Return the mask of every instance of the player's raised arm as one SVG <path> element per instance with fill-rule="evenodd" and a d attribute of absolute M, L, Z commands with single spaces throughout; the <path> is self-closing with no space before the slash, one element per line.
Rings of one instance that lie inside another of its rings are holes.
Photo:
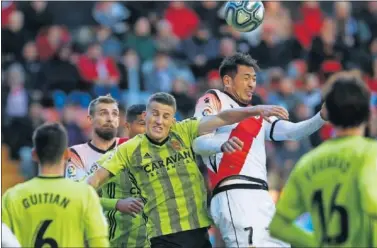
<path fill-rule="evenodd" d="M 218 128 L 223 126 L 230 125 L 237 123 L 249 117 L 254 116 L 261 116 L 267 120 L 271 116 L 276 116 L 282 119 L 288 119 L 288 114 L 287 110 L 282 107 L 274 105 L 259 105 L 257 106 L 248 107 L 242 108 L 235 108 L 222 111 L 216 115 L 204 116 L 201 120 L 199 124 L 198 131 L 199 136 L 210 133 L 214 131 Z"/>
<path fill-rule="evenodd" d="M 298 227 L 294 222 L 299 216 L 305 212 L 303 201 L 301 196 L 302 192 L 297 181 L 298 175 L 298 169 L 300 162 L 303 163 L 303 158 L 296 166 L 292 172 L 283 190 L 276 207 L 276 211 L 274 216 L 269 226 L 270 234 L 274 237 L 289 243 L 293 246 L 306 247 L 316 247 L 318 246 L 315 242 L 314 236 L 311 234 Z"/>
<path fill-rule="evenodd" d="M 111 176 L 116 175 L 123 169 L 125 168 L 126 162 L 125 156 L 121 153 L 126 153 L 127 151 L 127 144 L 125 143 L 118 147 L 118 148 L 113 154 L 113 155 L 106 160 L 99 169 L 92 174 L 92 175 L 88 177 L 87 182 L 89 184 L 95 188 L 96 189 L 100 188 L 106 181 L 110 179 Z"/>
<path fill-rule="evenodd" d="M 275 141 L 290 140 L 297 140 L 301 139 L 310 135 L 322 127 L 326 120 L 324 112 L 324 106 L 321 111 L 311 118 L 307 120 L 295 123 L 275 118 L 271 123 L 266 123 L 265 132 L 265 139 Z"/>

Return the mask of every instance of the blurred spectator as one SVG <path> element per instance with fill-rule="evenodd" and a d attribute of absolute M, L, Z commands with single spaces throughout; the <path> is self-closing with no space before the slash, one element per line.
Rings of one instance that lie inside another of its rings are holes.
<path fill-rule="evenodd" d="M 175 36 L 182 40 L 187 39 L 194 33 L 197 28 L 199 24 L 199 18 L 195 11 L 188 7 L 187 7 L 185 2 L 181 1 L 171 1 L 169 6 L 166 10 L 165 15 L 165 19 L 171 23 L 173 32 Z"/>
<path fill-rule="evenodd" d="M 41 71 L 41 76 L 38 89 L 42 89 L 46 92 L 57 90 L 61 90 L 67 93 L 71 92 L 77 89 L 78 84 L 80 80 L 80 76 L 77 69 L 70 61 L 72 51 L 70 46 L 66 45 L 58 49 L 56 53 L 49 62 L 44 64 Z"/>
<path fill-rule="evenodd" d="M 377 2 L 375 1 L 368 1 L 362 8 L 362 10 L 359 15 L 358 17 L 366 23 L 371 33 L 371 36 L 370 41 L 377 38 L 377 19 L 376 15 L 377 11 Z"/>
<path fill-rule="evenodd" d="M 157 23 L 157 27 L 156 44 L 158 50 L 162 50 L 170 53 L 175 51 L 175 50 L 179 43 L 179 41 L 172 32 L 172 26 L 169 22 L 165 20 L 162 20 Z"/>
<path fill-rule="evenodd" d="M 337 39 L 336 32 L 337 32 L 336 25 L 332 19 L 328 18 L 324 20 L 321 30 L 320 36 L 314 37 L 311 48 L 308 55 L 308 68 L 309 72 L 319 72 L 322 65 L 326 60 L 344 61 L 345 57 L 345 48 L 341 41 Z"/>
<path fill-rule="evenodd" d="M 135 50 L 138 54 L 142 62 L 148 60 L 148 59 L 152 59 L 155 54 L 156 50 L 155 44 L 153 38 L 152 40 L 151 31 L 151 27 L 148 19 L 144 17 L 141 17 L 136 23 L 134 29 L 134 34 L 128 34 L 126 39 L 125 41 L 125 45 L 127 48 L 131 48 Z"/>
<path fill-rule="evenodd" d="M 294 109 L 300 102 L 299 96 L 295 92 L 294 84 L 293 84 L 292 80 L 288 78 L 285 78 L 279 83 L 277 92 L 272 92 L 269 96 L 268 100 L 269 104 L 278 105 L 285 107 L 292 115 Z"/>
<path fill-rule="evenodd" d="M 107 56 L 115 58 L 119 57 L 121 53 L 122 49 L 122 45 L 118 39 L 113 35 L 112 36 L 112 32 L 110 28 L 105 26 L 99 26 L 97 29 L 96 36 L 97 42 L 101 45 L 104 55 Z"/>
<path fill-rule="evenodd" d="M 76 117 L 77 111 L 77 106 L 71 105 L 67 105 L 64 109 L 62 117 L 62 123 L 67 130 L 69 144 L 67 145 L 70 146 L 77 144 L 80 144 L 86 142 L 87 142 L 87 138 L 85 136 L 83 132 L 76 122 L 77 116 Z"/>
<path fill-rule="evenodd" d="M 114 30 L 118 33 L 123 33 L 127 30 L 127 26 L 123 23 L 130 15 L 130 11 L 126 7 L 119 3 L 115 1 L 101 1 L 96 3 L 92 11 L 94 19 L 100 24 L 108 27 Z"/>
<path fill-rule="evenodd" d="M 294 24 L 294 32 L 297 39 L 300 43 L 305 49 L 309 49 L 313 38 L 319 35 L 321 29 L 323 18 L 323 14 L 318 1 L 306 1 L 302 2 L 300 7 L 299 12 L 301 16 L 300 20 Z"/>
<path fill-rule="evenodd" d="M 105 95 L 109 92 L 115 98 L 120 99 L 120 93 L 118 87 L 120 76 L 115 61 L 112 59 L 103 55 L 101 46 L 97 43 L 94 43 L 89 46 L 85 55 L 80 56 L 77 66 L 82 79 L 89 83 L 94 84 L 94 94 L 98 96 L 99 95 Z"/>
<path fill-rule="evenodd" d="M 22 57 L 22 49 L 27 40 L 30 38 L 29 32 L 24 29 L 24 16 L 22 12 L 16 10 L 11 13 L 9 17 L 9 22 L 6 28 L 2 28 L 2 39 L 1 43 L 2 49 L 2 58 L 5 59 L 14 61 L 15 60 L 20 60 Z"/>
<path fill-rule="evenodd" d="M 25 87 L 29 90 L 34 90 L 38 89 L 43 86 L 41 81 L 40 83 L 40 73 L 42 65 L 41 64 L 38 53 L 36 45 L 34 41 L 29 41 L 24 45 L 23 49 L 23 53 L 22 64 L 25 70 L 26 74 Z"/>
<path fill-rule="evenodd" d="M 210 72 L 212 70 L 218 70 L 219 67 L 221 63 L 224 58 L 233 54 L 236 52 L 236 43 L 233 39 L 225 37 L 220 40 L 219 49 L 219 53 L 215 58 L 209 59 L 209 60 L 206 64 L 205 70 L 206 72 Z"/>
<path fill-rule="evenodd" d="M 183 55 L 189 62 L 193 71 L 194 75 L 198 77 L 203 77 L 205 74 L 205 67 L 208 61 L 208 60 L 216 58 L 218 56 L 219 48 L 219 42 L 216 38 L 212 36 L 207 26 L 203 24 L 201 24 L 194 34 L 192 38 L 182 41 L 178 49 L 179 53 Z"/>
<path fill-rule="evenodd" d="M 314 74 L 307 74 L 305 78 L 303 91 L 300 96 L 302 100 L 307 107 L 309 107 L 310 115 L 307 116 L 312 116 L 314 113 L 315 107 L 321 103 L 321 91 L 319 87 L 319 81 L 318 77 Z"/>
<path fill-rule="evenodd" d="M 53 56 L 55 55 L 56 50 L 60 48 L 61 46 L 66 44 L 69 43 L 70 39 L 71 39 L 70 35 L 68 31 L 65 27 L 55 25 L 48 28 L 44 28 L 40 30 L 36 39 L 36 41 L 40 58 L 43 62 L 49 59 Z"/>
<path fill-rule="evenodd" d="M 20 63 L 15 63 L 10 66 L 7 71 L 6 76 L 7 86 L 8 90 L 6 94 L 7 98 L 6 107 L 6 112 L 7 116 L 11 118 L 18 117 L 24 117 L 28 114 L 29 100 L 29 96 L 27 91 L 25 88 L 25 71 Z"/>
<path fill-rule="evenodd" d="M 172 84 L 175 79 L 177 74 L 177 70 L 176 66 L 169 55 L 163 51 L 159 51 L 155 56 L 154 60 L 145 62 L 142 69 L 142 72 L 145 80 L 147 92 L 151 93 L 160 92 L 158 91 L 171 92 L 172 90 Z"/>
<path fill-rule="evenodd" d="M 188 93 L 188 84 L 181 78 L 176 78 L 173 83 L 172 91 L 171 93 L 176 99 L 180 99 L 177 102 L 177 110 L 179 111 L 183 118 L 187 118 L 193 114 L 193 111 L 195 107 L 195 100 L 188 96 L 187 91 Z"/>
<path fill-rule="evenodd" d="M 44 27 L 51 25 L 53 18 L 52 14 L 51 13 L 48 8 L 48 2 L 46 1 L 32 1 L 27 3 L 23 11 L 25 18 L 25 29 L 27 29 L 31 34 L 34 39 L 37 35 L 38 31 Z"/>
<path fill-rule="evenodd" d="M 207 75 L 207 79 L 208 89 L 214 89 L 223 90 L 224 87 L 223 84 L 221 77 L 218 71 L 216 70 L 211 70 Z"/>
<path fill-rule="evenodd" d="M 224 19 L 221 19 L 218 12 L 220 8 L 219 3 L 220 2 L 212 1 L 200 1 L 199 5 L 195 9 L 197 13 L 200 18 L 200 20 L 203 24 L 203 22 L 207 23 L 208 27 L 210 28 L 210 32 L 216 37 L 220 37 L 220 31 L 219 27 L 225 23 Z"/>
<path fill-rule="evenodd" d="M 8 25 L 11 13 L 16 9 L 16 5 L 14 1 L 1 1 L 1 28 L 5 27 Z"/>

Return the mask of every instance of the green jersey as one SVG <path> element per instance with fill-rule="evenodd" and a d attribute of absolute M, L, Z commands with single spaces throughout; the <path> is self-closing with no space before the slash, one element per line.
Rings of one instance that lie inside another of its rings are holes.
<path fill-rule="evenodd" d="M 149 239 L 147 239 L 146 222 L 146 217 L 140 214 L 135 217 L 120 212 L 116 210 L 116 204 L 119 199 L 124 199 L 130 197 L 140 198 L 140 193 L 137 189 L 131 182 L 126 172 L 123 170 L 109 181 L 101 188 L 102 192 L 101 203 L 105 211 L 105 214 L 108 220 L 109 226 L 109 238 L 111 247 L 150 247 Z M 101 165 L 115 153 L 115 149 L 104 154 L 97 163 Z"/>
<path fill-rule="evenodd" d="M 200 228 L 207 227 L 211 225 L 207 210 L 207 195 L 204 180 L 200 172 L 191 148 L 193 141 L 198 135 L 199 120 L 191 119 L 174 124 L 167 139 L 163 142 L 158 144 L 149 139 L 145 134 L 139 135 L 119 146 L 112 158 L 104 163 L 103 167 L 113 174 L 118 175 L 126 168 L 131 180 L 140 192 L 145 204 L 144 211 L 148 218 L 147 228 L 149 238 Z"/>
<path fill-rule="evenodd" d="M 314 232 L 310 239 L 315 246 L 353 247 L 377 247 L 377 142 L 363 137 L 351 136 L 333 139 L 326 142 L 304 156 L 295 167 L 283 191 L 277 206 L 276 215 L 271 224 L 270 229 L 274 235 L 290 243 L 294 246 L 300 238 L 292 233 L 285 233 L 286 237 L 290 236 L 291 240 L 285 239 L 279 231 L 286 227 L 275 219 L 283 219 L 291 223 L 304 212 L 309 212 L 312 217 Z"/>

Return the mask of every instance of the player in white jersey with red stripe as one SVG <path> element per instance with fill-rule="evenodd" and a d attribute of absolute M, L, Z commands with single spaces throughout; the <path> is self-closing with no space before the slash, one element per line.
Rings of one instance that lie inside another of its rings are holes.
<path fill-rule="evenodd" d="M 66 167 L 66 177 L 76 181 L 81 181 L 98 169 L 97 161 L 108 151 L 112 150 L 122 143 L 129 139 L 125 138 L 118 138 L 116 137 L 119 124 L 119 110 L 117 101 L 109 95 L 101 96 L 91 101 L 88 108 L 88 120 L 90 121 L 92 128 L 91 140 L 85 143 L 76 145 L 70 147 L 70 158 Z M 141 211 L 142 205 L 139 199 L 130 197 L 117 202 L 117 208 L 124 210 L 123 213 L 133 214 L 131 210 L 136 207 Z M 107 199 L 101 198 L 101 203 L 103 207 L 107 204 Z"/>
<path fill-rule="evenodd" d="M 210 210 L 214 221 L 220 232 L 227 247 L 286 247 L 290 245 L 278 240 L 271 238 L 267 229 L 275 210 L 274 202 L 268 192 L 266 161 L 265 140 L 296 140 L 308 136 L 320 128 L 324 123 L 320 113 L 312 118 L 298 123 L 293 123 L 275 118 L 259 116 L 249 118 L 237 124 L 220 128 L 215 133 L 197 138 L 194 144 L 194 151 L 202 156 L 203 162 L 207 165 L 210 182 L 213 190 Z M 216 114 L 221 111 L 232 108 L 249 106 L 256 86 L 256 73 L 259 68 L 256 62 L 248 55 L 238 53 L 230 57 L 225 58 L 220 67 L 220 73 L 224 86 L 224 91 L 210 90 L 197 101 L 195 116 L 199 117 Z"/>

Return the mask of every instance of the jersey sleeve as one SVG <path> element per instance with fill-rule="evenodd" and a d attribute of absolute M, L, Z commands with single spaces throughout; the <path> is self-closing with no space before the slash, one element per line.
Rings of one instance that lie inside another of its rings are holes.
<path fill-rule="evenodd" d="M 302 163 L 302 159 L 296 166 L 296 168 L 292 171 L 290 176 L 286 184 L 283 189 L 283 190 L 276 207 L 276 213 L 287 220 L 292 222 L 303 213 L 305 212 L 303 204 L 302 205 L 303 200 L 301 196 L 300 187 L 297 181 L 298 176 L 298 172 L 297 167 L 300 167 L 299 164 Z"/>
<path fill-rule="evenodd" d="M 205 116 L 218 114 L 217 113 L 221 111 L 221 103 L 218 97 L 215 92 L 210 91 L 206 93 L 200 98 L 199 99 L 196 104 L 194 117 L 200 118 Z"/>
<path fill-rule="evenodd" d="M 91 245 L 91 240 L 96 240 L 96 242 L 103 242 L 103 239 L 108 239 L 108 227 L 106 219 L 103 214 L 102 209 L 99 198 L 96 192 L 93 188 L 88 186 L 88 194 L 85 211 L 83 221 L 85 221 L 85 236 Z M 92 247 L 94 246 L 89 246 Z"/>
<path fill-rule="evenodd" d="M 2 222 L 8 226 L 9 228 L 13 229 L 13 226 L 11 222 L 10 204 L 9 197 L 9 192 L 7 192 L 3 195 L 2 200 Z"/>
<path fill-rule="evenodd" d="M 129 160 L 128 158 L 128 154 L 127 152 L 129 148 L 129 143 L 124 143 L 118 147 L 115 151 L 111 153 L 106 157 L 106 156 L 101 158 L 100 165 L 103 168 L 109 171 L 111 174 L 116 175 L 121 171 L 126 168 Z"/>
<path fill-rule="evenodd" d="M 184 120 L 175 124 L 173 128 L 174 130 L 175 131 L 182 136 L 188 137 L 187 138 L 189 142 L 191 146 L 192 145 L 194 140 L 198 137 L 198 133 L 199 129 L 200 119 L 195 117 L 192 117 L 192 118 Z"/>
<path fill-rule="evenodd" d="M 364 211 L 370 216 L 377 219 L 377 188 L 372 185 L 376 185 L 375 184 L 377 177 L 377 154 L 372 151 L 377 151 L 377 144 L 371 147 L 375 149 L 371 149 L 369 155 L 366 159 L 365 163 L 361 169 L 358 182 L 359 186 L 359 190 L 361 199 L 361 204 Z"/>

